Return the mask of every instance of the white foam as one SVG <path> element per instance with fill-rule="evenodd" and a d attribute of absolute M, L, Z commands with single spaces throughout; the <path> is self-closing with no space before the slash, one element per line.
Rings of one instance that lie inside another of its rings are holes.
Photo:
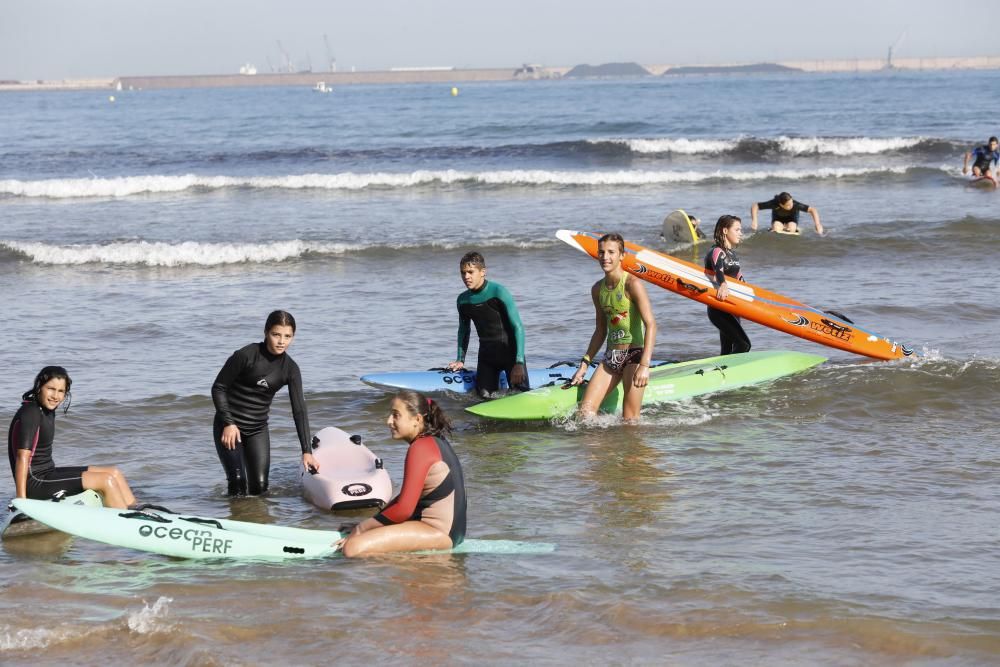
<path fill-rule="evenodd" d="M 159 267 L 196 266 L 214 266 L 230 264 L 278 262 L 298 259 L 307 254 L 324 255 L 340 255 L 380 247 L 402 250 L 420 247 L 418 243 L 392 243 L 381 245 L 351 244 L 294 240 L 254 244 L 202 243 L 193 241 L 176 243 L 137 241 L 90 244 L 60 245 L 35 242 L 0 240 L 0 247 L 22 254 L 38 264 L 62 265 L 107 264 Z M 547 236 L 539 239 L 523 240 L 508 238 L 487 239 L 478 245 L 484 247 L 513 247 L 525 249 L 550 247 L 557 242 Z M 445 250 L 453 250 L 467 246 L 464 240 L 451 241 L 434 241 L 431 246 Z"/>
<path fill-rule="evenodd" d="M 255 244 L 202 243 L 194 242 L 171 243 L 139 241 L 102 244 L 60 245 L 32 242 L 0 241 L 0 246 L 4 246 L 27 256 L 38 264 L 71 265 L 97 263 L 172 267 L 186 265 L 212 266 L 248 262 L 254 263 L 283 261 L 300 257 L 309 252 L 328 254 L 342 254 L 361 247 L 348 244 L 322 243 L 309 243 L 299 240 Z"/>
<path fill-rule="evenodd" d="M 755 139 L 762 142 L 775 141 L 782 152 L 794 155 L 811 154 L 825 154 L 841 156 L 862 155 L 873 155 L 895 150 L 900 150 L 913 147 L 924 141 L 925 137 L 889 137 L 883 138 L 861 137 L 794 137 L 780 136 L 774 139 L 760 137 Z M 589 140 L 592 144 L 608 143 L 625 145 L 633 152 L 641 154 L 680 154 L 684 155 L 721 154 L 733 151 L 742 140 L 750 137 L 736 137 L 729 139 L 696 139 L 678 138 Z"/>
<path fill-rule="evenodd" d="M 662 139 L 619 139 L 605 140 L 611 143 L 624 144 L 633 152 L 643 154 L 682 154 L 686 155 L 723 153 L 732 150 L 740 138 L 730 139 L 717 139 L 713 140 L 680 138 L 674 139 L 660 138 Z M 591 143 L 605 143 L 600 140 L 595 140 Z"/>
<path fill-rule="evenodd" d="M 130 630 L 139 634 L 146 634 L 161 629 L 163 624 L 159 622 L 167 616 L 168 606 L 173 599 L 161 596 L 156 601 L 151 607 L 144 600 L 144 606 L 142 610 L 130 612 L 127 618 L 127 624 Z"/>
<path fill-rule="evenodd" d="M 60 641 L 68 637 L 69 633 L 62 631 L 55 631 L 45 628 L 32 628 L 19 630 L 12 632 L 6 628 L 0 636 L 0 651 L 8 651 L 43 648 L 48 647 L 51 643 Z"/>
<path fill-rule="evenodd" d="M 59 179 L 35 181 L 0 180 L 0 193 L 19 197 L 60 199 L 102 197 L 120 198 L 142 194 L 174 193 L 197 189 L 217 190 L 227 188 L 349 190 L 372 188 L 409 188 L 437 185 L 537 186 L 542 185 L 581 186 L 626 186 L 695 183 L 712 179 L 746 181 L 774 179 L 795 180 L 818 178 L 836 178 L 886 172 L 905 173 L 906 167 L 881 168 L 841 168 L 727 171 L 659 171 L 637 170 L 591 171 L 516 170 L 476 172 L 452 170 L 423 170 L 407 173 L 359 173 L 315 174 L 246 178 L 223 176 L 139 176 L 105 179 Z"/>
<path fill-rule="evenodd" d="M 863 155 L 875 155 L 890 151 L 910 148 L 924 141 L 924 137 L 893 137 L 885 138 L 851 137 L 838 138 L 834 137 L 809 137 L 795 138 L 782 136 L 777 139 L 782 151 L 795 155 L 806 154 L 828 154 L 840 156 Z"/>

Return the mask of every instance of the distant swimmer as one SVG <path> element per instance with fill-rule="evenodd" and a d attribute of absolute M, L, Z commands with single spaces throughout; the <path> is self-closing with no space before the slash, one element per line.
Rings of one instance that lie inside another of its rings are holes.
<path fill-rule="evenodd" d="M 972 169 L 972 175 L 976 178 L 987 178 L 991 180 L 996 184 L 997 180 L 991 168 L 992 164 L 1000 164 L 1000 150 L 998 150 L 998 140 L 996 136 L 991 136 L 986 144 L 981 146 L 976 147 L 965 154 L 962 171 L 963 174 L 967 174 L 969 165 L 970 158 L 974 159 Z"/>
<path fill-rule="evenodd" d="M 470 323 L 474 324 L 479 338 L 479 346 L 476 375 L 476 392 L 485 398 L 499 390 L 501 371 L 507 375 L 509 388 L 524 391 L 530 389 L 526 367 L 524 330 L 518 310 L 511 293 L 501 284 L 486 279 L 487 270 L 484 257 L 479 252 L 469 252 L 460 259 L 460 275 L 467 289 L 456 298 L 459 317 L 457 352 L 456 360 L 447 365 L 451 371 L 463 370 L 471 332 Z"/>
<path fill-rule="evenodd" d="M 278 310 L 270 313 L 265 324 L 265 341 L 248 345 L 234 352 L 228 359 L 214 381 L 211 392 L 216 411 L 213 430 L 217 453 L 227 477 L 229 495 L 258 495 L 267 491 L 270 460 L 270 444 L 268 422 L 270 406 L 276 393 L 287 385 L 295 425 L 301 449 L 303 466 L 319 471 L 319 464 L 312 455 L 311 436 L 299 367 L 286 352 L 295 337 L 296 323 L 291 314 Z"/>
<path fill-rule="evenodd" d="M 743 280 L 740 261 L 734 250 L 742 239 L 742 223 L 739 217 L 731 215 L 724 215 L 719 218 L 715 227 L 714 238 L 715 243 L 706 255 L 704 264 L 706 274 L 717 288 L 716 298 L 720 301 L 726 301 L 729 295 L 727 277 Z M 708 318 L 720 331 L 721 355 L 749 352 L 751 343 L 738 318 L 730 313 L 708 306 Z"/>
<path fill-rule="evenodd" d="M 359 557 L 387 553 L 450 549 L 462 543 L 465 537 L 467 504 L 463 472 L 457 456 L 445 435 L 451 431 L 450 422 L 436 402 L 412 390 L 403 390 L 393 398 L 387 420 L 392 439 L 407 441 L 409 445 L 405 458 L 403 479 L 399 493 L 380 513 L 357 524 L 341 544 L 345 557 Z"/>
<path fill-rule="evenodd" d="M 630 423 L 639 419 L 643 396 L 649 380 L 649 369 L 655 341 L 657 326 L 643 281 L 627 273 L 622 265 L 625 252 L 625 241 L 620 234 L 606 234 L 598 240 L 597 259 L 605 275 L 591 287 L 591 295 L 595 310 L 596 326 L 578 369 L 570 382 L 570 386 L 581 385 L 592 359 L 606 339 L 607 343 L 603 361 L 593 373 L 579 407 L 579 414 L 584 417 L 593 416 L 609 393 L 621 382 L 623 391 L 623 418 Z"/>
<path fill-rule="evenodd" d="M 52 456 L 55 428 L 55 414 L 57 409 L 70 394 L 72 381 L 65 369 L 59 366 L 46 366 L 36 375 L 32 389 L 22 395 L 22 404 L 11 422 L 8 435 L 8 450 L 11 468 L 15 479 L 16 497 L 46 500 L 57 494 L 75 495 L 89 489 L 100 493 L 106 506 L 118 509 L 136 507 L 136 500 L 124 476 L 118 468 L 113 466 L 56 466 Z"/>
<path fill-rule="evenodd" d="M 799 212 L 808 212 L 813 219 L 817 234 L 824 235 L 824 229 L 820 221 L 820 217 L 817 209 L 807 204 L 797 201 L 787 192 L 783 192 L 776 195 L 770 200 L 751 204 L 751 230 L 756 231 L 758 224 L 757 219 L 759 210 L 771 210 L 771 231 L 799 232 Z"/>

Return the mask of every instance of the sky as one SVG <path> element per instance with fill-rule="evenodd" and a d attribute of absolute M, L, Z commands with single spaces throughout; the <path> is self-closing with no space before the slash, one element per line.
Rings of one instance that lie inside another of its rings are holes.
<path fill-rule="evenodd" d="M 896 58 L 1000 55 L 1000 3 L 990 0 L 709 0 L 509 0 L 488 2 L 477 0 L 0 0 L 0 80 L 111 78 L 116 76 L 235 73 L 248 62 L 264 73 L 291 63 L 295 70 L 327 71 L 325 34 L 340 71 L 388 69 L 394 67 L 516 67 L 524 63 L 558 66 L 634 61 L 642 64 L 687 65 L 842 59 L 885 58 L 890 45 L 897 43 Z"/>

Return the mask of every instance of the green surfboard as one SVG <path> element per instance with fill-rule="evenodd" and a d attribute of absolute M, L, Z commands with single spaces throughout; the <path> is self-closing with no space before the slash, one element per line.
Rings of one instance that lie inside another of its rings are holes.
<path fill-rule="evenodd" d="M 643 405 L 649 405 L 761 383 L 808 369 L 825 361 L 824 356 L 790 351 L 766 351 L 736 354 L 662 365 L 651 369 L 649 383 L 643 397 Z M 543 420 L 570 415 L 584 395 L 586 384 L 574 387 L 564 384 L 553 384 L 548 386 L 467 407 L 467 411 L 483 417 L 505 420 Z M 601 411 L 614 413 L 621 410 L 623 394 L 620 385 L 612 391 L 601 405 Z"/>
<path fill-rule="evenodd" d="M 155 510 L 133 511 L 22 499 L 12 501 L 18 510 L 52 528 L 77 536 L 117 546 L 187 559 L 245 559 L 282 560 L 329 557 L 340 554 L 336 544 L 344 535 L 337 531 L 317 530 L 187 515 Z M 448 553 L 536 554 L 554 552 L 555 545 L 546 543 L 521 542 L 506 540 L 468 539 Z"/>

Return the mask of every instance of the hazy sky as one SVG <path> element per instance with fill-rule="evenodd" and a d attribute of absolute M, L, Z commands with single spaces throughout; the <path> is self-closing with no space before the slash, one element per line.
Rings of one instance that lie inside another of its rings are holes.
<path fill-rule="evenodd" d="M 553 65 L 634 61 L 646 64 L 691 64 L 736 63 L 806 59 L 885 58 L 888 47 L 906 33 L 895 54 L 899 57 L 1000 55 L 1000 3 L 993 0 L 717 0 L 578 0 L 572 1 L 340 0 L 0 0 L 0 79 L 45 79 L 107 77 L 122 75 L 235 73 L 243 63 L 252 63 L 263 73 L 286 62 L 276 43 L 279 39 L 296 69 L 326 70 L 325 33 L 340 69 L 382 69 L 403 66 L 508 67 L 529 63 Z"/>

